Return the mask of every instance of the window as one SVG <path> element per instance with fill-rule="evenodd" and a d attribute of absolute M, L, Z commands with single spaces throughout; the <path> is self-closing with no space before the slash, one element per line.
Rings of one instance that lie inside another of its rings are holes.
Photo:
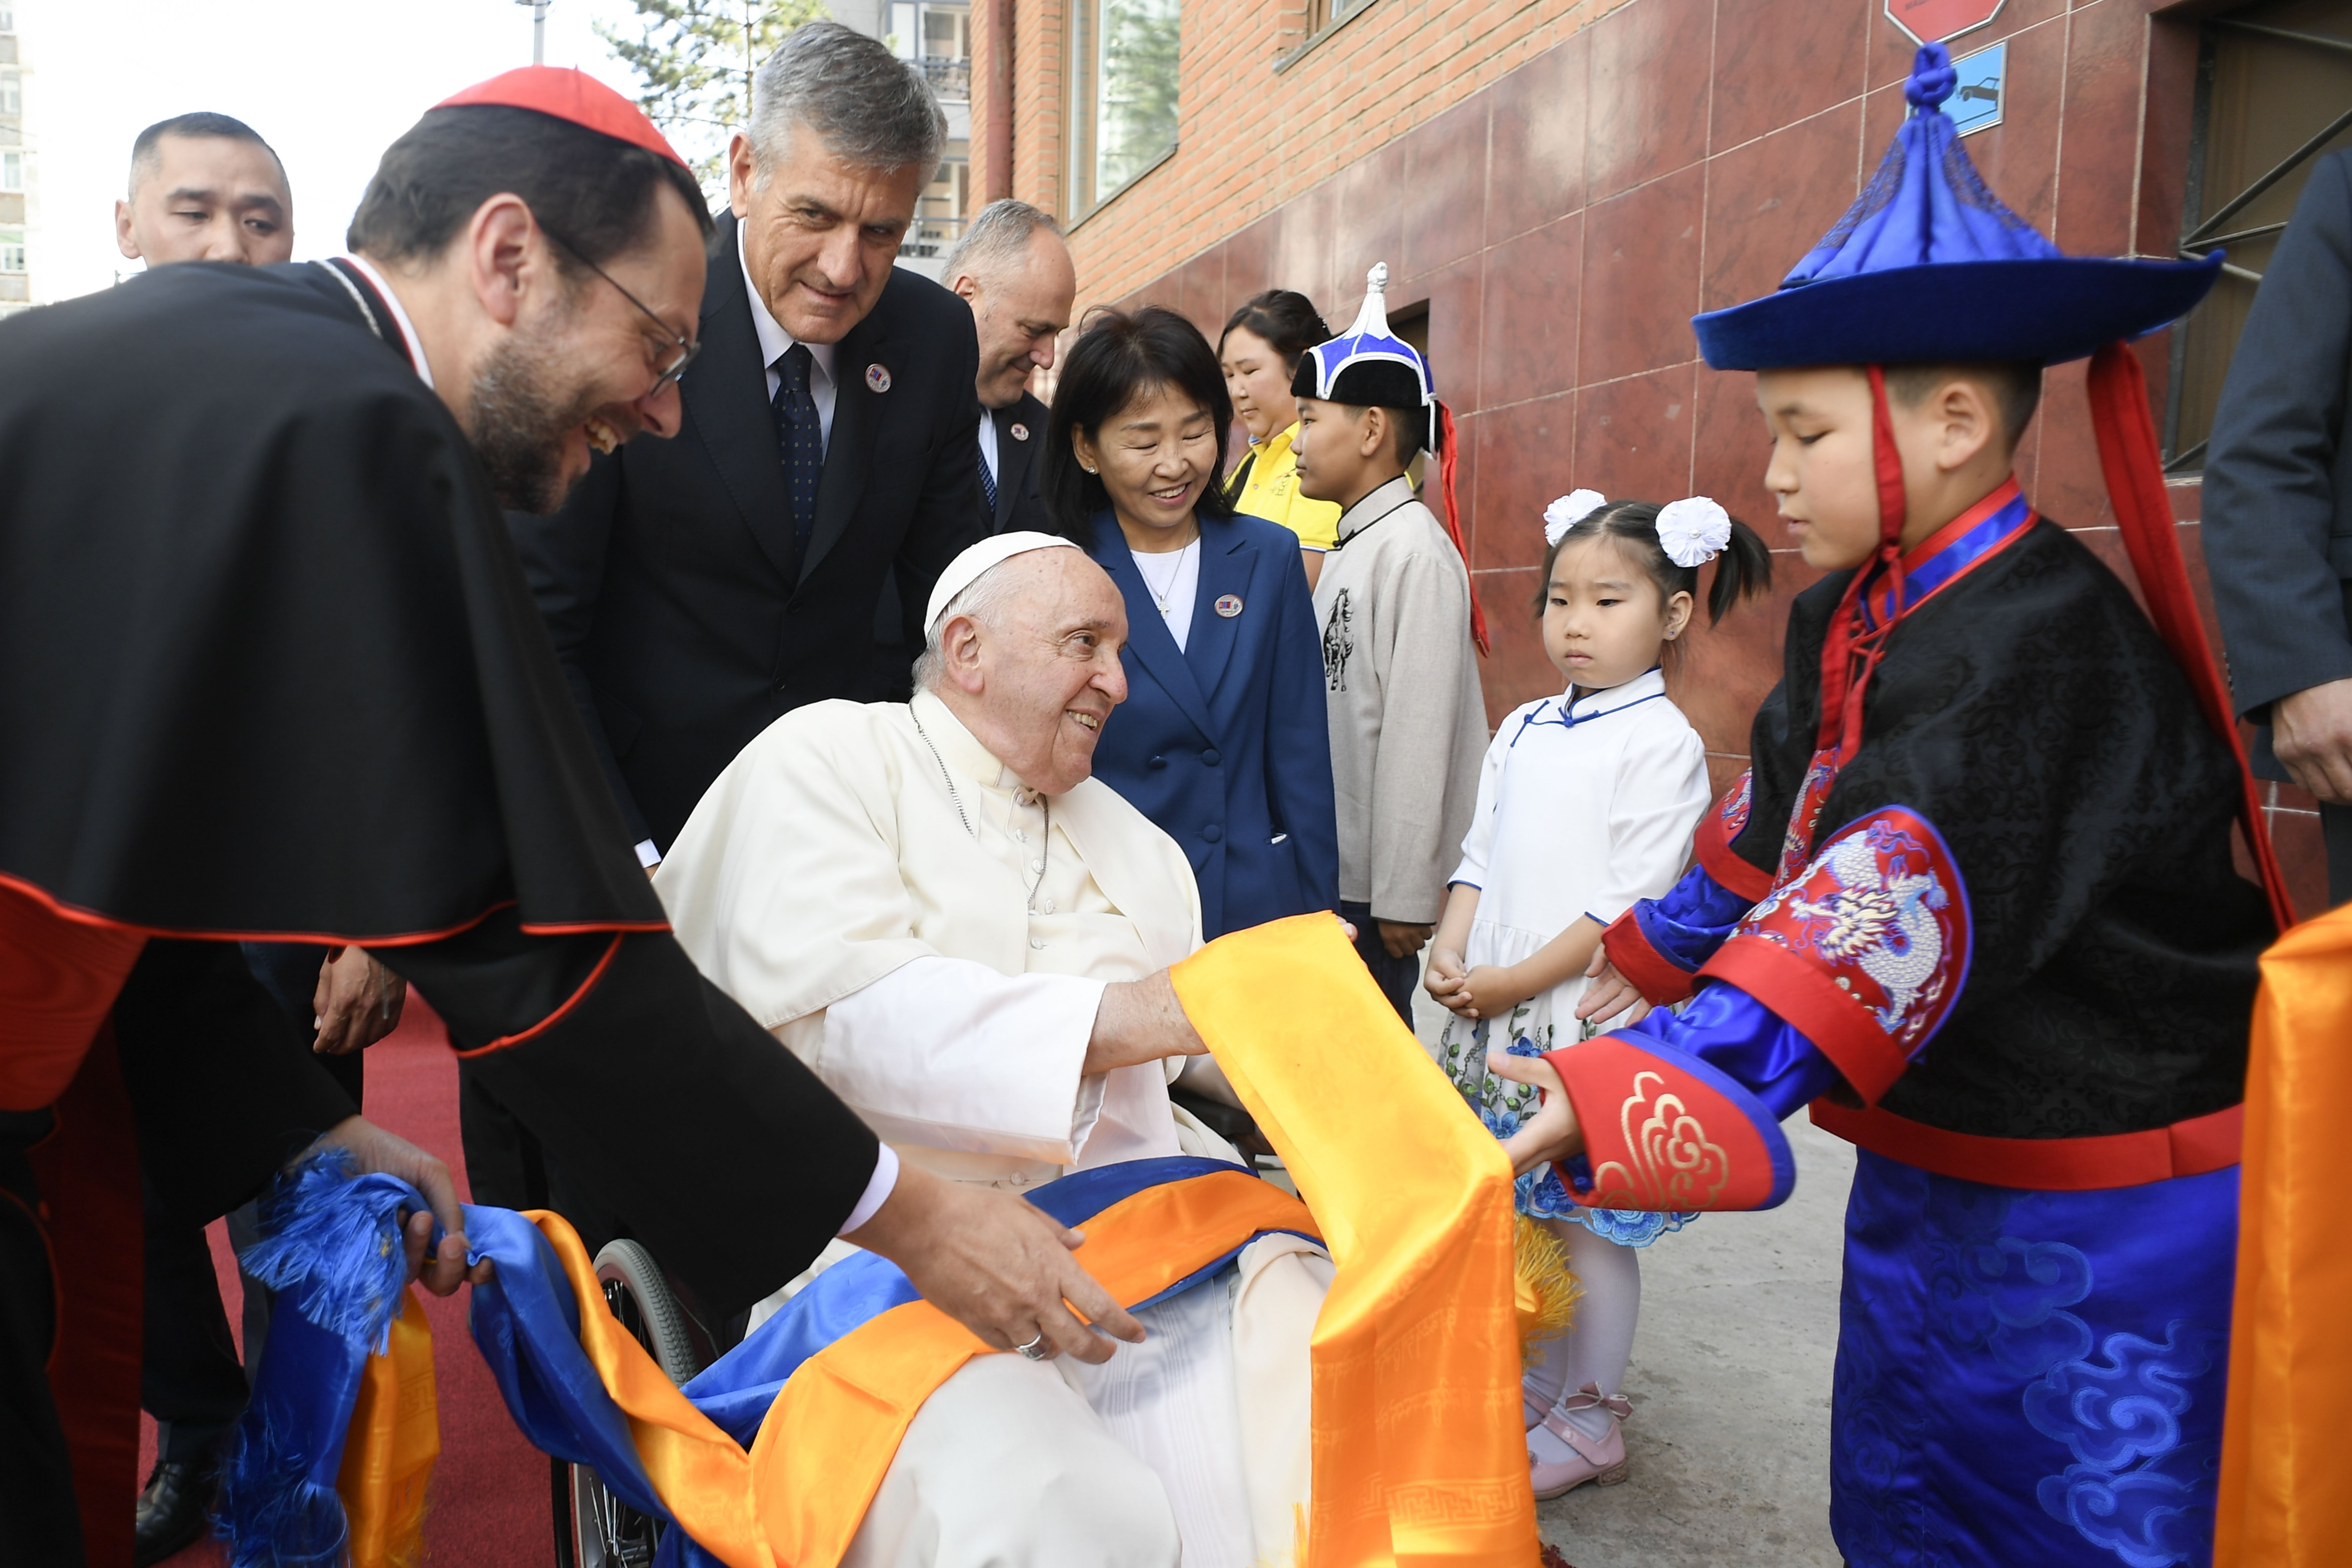
<path fill-rule="evenodd" d="M 5 5 L 0 5 L 0 33 L 12 33 L 16 30 L 13 9 Z"/>
<path fill-rule="evenodd" d="M 1306 16 L 1307 38 L 1311 39 L 1329 27 L 1346 20 L 1367 7 L 1372 0 L 1307 0 Z"/>
<path fill-rule="evenodd" d="M 0 72 L 0 115 L 21 115 L 21 100 L 20 79 L 16 72 Z"/>
<path fill-rule="evenodd" d="M 23 273 L 26 271 L 26 252 L 23 231 L 19 229 L 0 229 L 0 273 Z"/>
<path fill-rule="evenodd" d="M 1168 155 L 1177 143 L 1181 0 L 1081 0 L 1074 8 L 1074 63 L 1070 117 L 1072 158 L 1068 216 L 1080 217 L 1111 197 Z"/>
<path fill-rule="evenodd" d="M 2265 0 L 2208 18 L 2202 26 L 2181 255 L 2225 251 L 2224 274 L 2175 336 L 2165 447 L 2169 472 L 2199 471 L 2229 363 L 2265 268 L 2317 158 L 2352 144 L 2352 16 L 2326 0 Z"/>
<path fill-rule="evenodd" d="M 917 64 L 943 102 L 967 102 L 970 97 L 970 19 L 968 4 L 934 4 L 897 0 L 890 5 L 891 29 L 889 39 L 896 55 Z"/>
<path fill-rule="evenodd" d="M 24 153 L 11 151 L 0 153 L 0 191 L 19 192 L 24 190 Z"/>

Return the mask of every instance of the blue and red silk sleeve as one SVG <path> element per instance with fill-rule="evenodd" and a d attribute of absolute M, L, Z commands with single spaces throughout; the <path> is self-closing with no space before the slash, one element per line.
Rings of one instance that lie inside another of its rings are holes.
<path fill-rule="evenodd" d="M 1755 906 L 1698 973 L 1705 986 L 1680 1015 L 1655 1011 L 1636 1026 L 1547 1054 L 1562 1079 L 1586 1140 L 1585 1153 L 1561 1164 L 1561 1179 L 1580 1204 L 1659 1213 L 1772 1207 L 1787 1197 L 1794 1170 L 1779 1121 L 1843 1079 L 1868 1104 L 1880 1097 L 1940 1025 L 1964 984 L 1970 942 L 1965 887 L 1938 833 L 1918 814 L 1891 806 L 1840 829 L 1805 868 Z"/>
<path fill-rule="evenodd" d="M 1602 942 L 1612 963 L 1654 1006 L 1676 1003 L 1691 996 L 1698 972 L 1756 902 L 1770 890 L 1770 876 L 1733 853 L 1729 843 L 1748 825 L 1752 792 L 1752 775 L 1746 773 L 1701 821 L 1696 835 L 1696 864 L 1664 897 L 1639 902 L 1608 928 Z"/>

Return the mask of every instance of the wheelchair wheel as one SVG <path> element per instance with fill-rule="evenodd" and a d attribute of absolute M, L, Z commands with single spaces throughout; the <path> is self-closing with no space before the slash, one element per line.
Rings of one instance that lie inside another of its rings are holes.
<path fill-rule="evenodd" d="M 592 1468 L 551 1460 L 557 1563 L 560 1568 L 650 1568 L 665 1529 L 660 1521 L 632 1509 L 610 1492 Z M 631 1239 L 610 1242 L 597 1256 L 595 1271 L 608 1309 L 675 1384 L 684 1384 L 702 1369 L 687 1316 L 656 1263 L 645 1247 Z"/>

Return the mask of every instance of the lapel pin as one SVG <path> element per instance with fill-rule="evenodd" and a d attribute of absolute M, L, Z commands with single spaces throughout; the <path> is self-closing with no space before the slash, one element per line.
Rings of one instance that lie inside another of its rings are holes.
<path fill-rule="evenodd" d="M 892 378 L 887 368 L 879 363 L 871 363 L 866 368 L 865 378 L 867 385 L 875 394 L 885 394 L 890 389 Z"/>
<path fill-rule="evenodd" d="M 1220 596 L 1214 602 L 1215 614 L 1223 618 L 1234 618 L 1241 615 L 1244 606 L 1243 599 L 1236 595 L 1227 594 Z"/>
<path fill-rule="evenodd" d="M 1030 432 L 1025 424 L 1015 422 L 1009 426 L 1010 433 L 1014 440 L 1026 442 L 1030 437 Z"/>

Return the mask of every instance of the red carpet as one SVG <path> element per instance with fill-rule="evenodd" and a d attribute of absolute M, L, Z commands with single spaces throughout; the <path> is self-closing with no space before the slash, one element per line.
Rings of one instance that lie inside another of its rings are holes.
<path fill-rule="evenodd" d="M 548 1459 L 520 1436 L 467 1330 L 467 1290 L 448 1299 L 424 1298 L 434 1334 L 441 1449 L 429 1496 L 425 1563 L 467 1568 L 553 1568 Z M 467 1196 L 458 1130 L 457 1069 L 440 1020 L 412 992 L 400 1029 L 368 1051 L 365 1112 L 372 1120 L 446 1161 Z M 232 1330 L 241 1334 L 241 1289 L 221 1222 L 208 1232 Z M 207 1540 L 166 1561 L 170 1568 L 219 1568 L 226 1561 L 218 1544 Z M 153 1462 L 154 1426 L 142 1415 L 142 1479 Z"/>

